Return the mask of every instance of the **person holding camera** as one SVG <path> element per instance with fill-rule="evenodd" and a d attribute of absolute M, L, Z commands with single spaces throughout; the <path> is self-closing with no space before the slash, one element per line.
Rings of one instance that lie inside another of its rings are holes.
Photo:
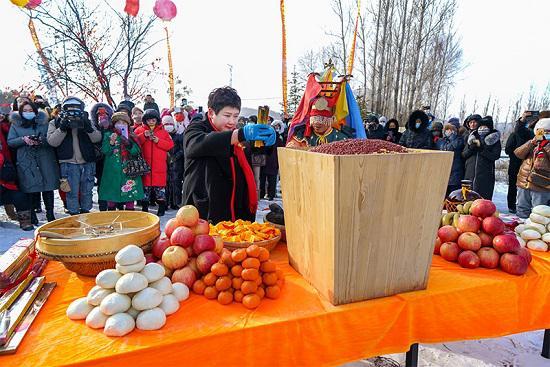
<path fill-rule="evenodd" d="M 513 151 L 514 155 L 523 161 L 520 167 L 517 179 L 517 215 L 521 218 L 528 218 L 533 207 L 539 205 L 549 205 L 550 201 L 550 111 L 541 111 L 539 119 L 534 128 L 535 136 Z"/>
<path fill-rule="evenodd" d="M 29 195 L 29 199 L 42 193 L 46 209 L 46 217 L 48 221 L 54 220 L 54 192 L 59 186 L 59 169 L 54 149 L 47 142 L 48 118 L 46 114 L 38 109 L 32 102 L 26 100 L 19 104 L 19 111 L 10 114 L 11 126 L 8 135 L 8 145 L 16 151 L 16 160 L 18 183 L 19 190 Z M 32 224 L 38 224 L 36 213 L 31 211 Z"/>
<path fill-rule="evenodd" d="M 63 190 L 67 192 L 67 208 L 71 216 L 82 213 L 88 213 L 92 208 L 92 193 L 95 180 L 95 174 L 97 154 L 94 145 L 101 141 L 102 135 L 93 125 L 84 109 L 85 105 L 83 101 L 75 97 L 68 97 L 62 104 L 60 116 L 50 122 L 47 134 L 48 144 L 55 147 L 61 170 L 61 176 L 69 185 Z"/>
<path fill-rule="evenodd" d="M 500 157 L 501 152 L 500 133 L 494 129 L 491 115 L 481 119 L 472 119 L 468 118 L 469 122 L 470 131 L 465 140 L 465 145 L 462 156 L 465 161 L 465 170 L 464 179 L 473 181 L 473 190 L 480 194 L 485 199 L 492 200 L 495 182 L 495 163 Z"/>

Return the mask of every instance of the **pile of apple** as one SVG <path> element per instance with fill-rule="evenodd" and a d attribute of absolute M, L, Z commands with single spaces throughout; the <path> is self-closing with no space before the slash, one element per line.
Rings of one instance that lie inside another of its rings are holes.
<path fill-rule="evenodd" d="M 219 261 L 223 246 L 223 240 L 218 236 L 209 236 L 210 227 L 207 221 L 199 218 L 199 212 L 194 206 L 186 205 L 179 209 L 175 218 L 170 219 L 165 225 L 164 232 L 154 243 L 152 247 L 152 254 L 148 255 L 148 262 L 156 261 L 165 267 L 167 276 L 171 277 L 172 282 L 180 282 L 191 288 L 196 280 L 204 274 L 209 273 L 211 266 Z"/>
<path fill-rule="evenodd" d="M 491 200 L 479 199 L 472 204 L 469 215 L 461 215 L 457 221 L 456 226 L 446 225 L 439 228 L 435 246 L 434 253 L 451 262 L 457 262 L 460 266 L 471 269 L 481 267 L 492 269 L 499 267 L 508 274 L 521 275 L 525 273 L 531 260 L 531 254 L 518 240 L 513 230 L 509 229 L 501 219 L 495 216 L 496 206 Z"/>

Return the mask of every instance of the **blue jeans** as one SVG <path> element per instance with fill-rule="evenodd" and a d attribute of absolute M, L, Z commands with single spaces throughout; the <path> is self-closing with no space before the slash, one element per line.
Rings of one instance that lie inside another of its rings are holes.
<path fill-rule="evenodd" d="M 516 208 L 518 217 L 523 219 L 528 218 L 531 212 L 532 208 L 538 205 L 549 205 L 550 201 L 550 192 L 541 192 L 523 189 L 518 187 Z"/>
<path fill-rule="evenodd" d="M 80 164 L 60 163 L 61 173 L 61 178 L 67 178 L 71 191 L 67 193 L 67 208 L 70 215 L 75 215 L 84 212 L 89 212 L 92 208 L 92 195 L 95 179 L 95 162 Z"/>

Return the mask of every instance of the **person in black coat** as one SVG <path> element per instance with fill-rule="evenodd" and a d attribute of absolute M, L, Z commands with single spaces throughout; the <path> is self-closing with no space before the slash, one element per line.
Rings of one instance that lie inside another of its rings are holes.
<path fill-rule="evenodd" d="M 167 161 L 168 169 L 167 168 L 168 175 L 166 191 L 167 204 L 171 209 L 176 210 L 180 207 L 182 200 L 182 192 L 184 169 L 184 158 L 183 139 L 184 135 L 183 126 L 176 123 L 171 115 L 167 115 L 162 118 L 162 123 L 164 128 L 170 135 L 175 146 L 168 152 L 168 157 Z"/>
<path fill-rule="evenodd" d="M 492 120 L 489 116 L 480 120 L 477 129 L 472 129 L 465 140 L 465 145 L 462 156 L 465 161 L 465 174 L 464 179 L 471 180 L 473 190 L 480 194 L 485 199 L 492 200 L 495 181 L 495 163 L 500 157 L 501 152 L 500 133 L 494 129 Z"/>
<path fill-rule="evenodd" d="M 192 122 L 184 133 L 184 170 L 183 203 L 187 205 L 194 205 L 198 210 L 201 218 L 206 219 L 215 224 L 221 221 L 241 219 L 255 221 L 258 200 L 254 176 L 241 144 L 243 142 L 263 141 L 266 146 L 273 146 L 276 141 L 276 134 L 272 126 L 260 124 L 249 124 L 240 129 L 236 128 L 241 106 L 241 100 L 236 91 L 230 87 L 217 88 L 210 93 L 208 101 L 208 113 L 204 120 Z"/>
<path fill-rule="evenodd" d="M 281 120 L 275 120 L 271 125 L 277 133 L 276 142 L 272 149 L 267 153 L 265 166 L 261 167 L 260 176 L 260 199 L 265 197 L 267 191 L 267 199 L 271 201 L 275 198 L 276 194 L 277 178 L 279 171 L 277 147 L 284 147 L 284 142 L 283 138 L 284 126 Z"/>
<path fill-rule="evenodd" d="M 514 150 L 534 138 L 534 132 L 528 127 L 531 121 L 529 113 L 524 113 L 521 118 L 517 120 L 512 133 L 507 139 L 505 147 L 505 153 L 509 156 L 508 179 L 508 191 L 507 196 L 508 208 L 511 213 L 516 213 L 517 185 L 517 177 L 522 161 L 514 154 Z"/>
<path fill-rule="evenodd" d="M 424 111 L 416 110 L 412 112 L 407 121 L 406 130 L 401 137 L 399 144 L 408 148 L 423 149 L 433 149 L 433 145 L 432 134 L 429 129 L 429 118 Z"/>
<path fill-rule="evenodd" d="M 402 135 L 403 134 L 399 132 L 399 124 L 397 119 L 393 118 L 389 120 L 388 121 L 385 126 L 386 134 L 386 141 L 387 141 L 398 144 L 400 140 Z"/>
<path fill-rule="evenodd" d="M 462 156 L 462 152 L 464 148 L 464 141 L 461 136 L 458 135 L 458 130 L 455 124 L 446 123 L 443 128 L 443 137 L 437 140 L 436 145 L 439 150 L 452 152 L 454 153 L 451 171 L 447 188 L 446 197 L 453 191 L 461 187 L 461 182 L 464 176 L 464 166 Z"/>
<path fill-rule="evenodd" d="M 380 125 L 378 117 L 376 115 L 370 114 L 372 115 L 367 116 L 366 125 L 366 130 L 367 138 L 370 139 L 374 139 L 385 140 L 387 135 L 386 131 L 382 125 Z"/>

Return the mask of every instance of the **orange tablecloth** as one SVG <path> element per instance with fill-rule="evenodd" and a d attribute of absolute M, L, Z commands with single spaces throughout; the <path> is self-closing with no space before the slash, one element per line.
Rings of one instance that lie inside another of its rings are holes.
<path fill-rule="evenodd" d="M 93 284 L 91 278 L 80 278 L 57 263 L 50 263 L 46 270 L 47 281 L 57 281 L 58 286 L 37 318 L 17 353 L 11 356 L 0 356 L 0 366 L 8 367 L 69 365 L 88 366 L 148 366 L 152 365 L 219 366 L 321 366 L 336 365 L 372 356 L 406 351 L 413 342 L 426 343 L 492 337 L 531 330 L 550 328 L 550 254 L 534 253 L 534 259 L 527 274 L 519 277 L 509 275 L 497 270 L 465 270 L 436 256 L 433 261 L 427 290 L 335 307 L 325 300 L 288 265 L 286 247 L 278 246 L 273 255 L 286 272 L 287 282 L 279 300 L 264 300 L 258 309 L 250 311 L 238 304 L 224 306 L 196 295 L 185 302 L 177 313 L 169 317 L 164 329 L 154 332 L 135 331 L 123 338 L 107 338 L 101 331 L 87 328 L 84 323 L 69 320 L 64 314 L 71 301 L 86 294 Z"/>

